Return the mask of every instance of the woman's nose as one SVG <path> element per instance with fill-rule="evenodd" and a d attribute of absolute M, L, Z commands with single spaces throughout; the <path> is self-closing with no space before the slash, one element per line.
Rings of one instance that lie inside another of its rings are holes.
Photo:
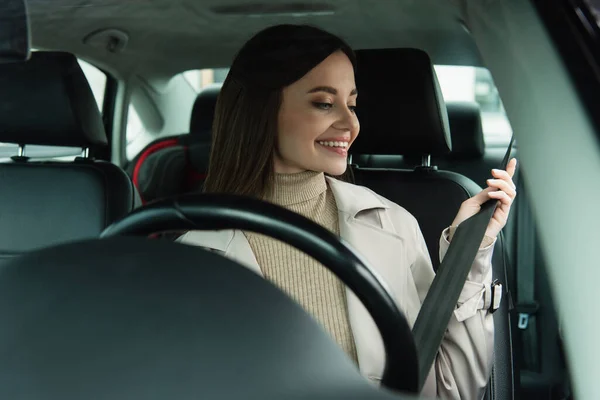
<path fill-rule="evenodd" d="M 334 126 L 336 128 L 342 130 L 347 130 L 352 132 L 358 129 L 359 124 L 358 119 L 355 113 L 353 113 L 350 109 L 346 109 L 341 112 L 339 119 Z"/>

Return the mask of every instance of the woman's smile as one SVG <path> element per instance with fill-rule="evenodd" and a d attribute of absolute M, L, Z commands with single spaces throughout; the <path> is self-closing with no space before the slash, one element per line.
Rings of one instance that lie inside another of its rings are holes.
<path fill-rule="evenodd" d="M 346 157 L 348 153 L 348 149 L 349 141 L 335 141 L 318 141 L 316 142 L 319 148 L 321 148 L 331 153 L 337 154 L 341 156 Z"/>

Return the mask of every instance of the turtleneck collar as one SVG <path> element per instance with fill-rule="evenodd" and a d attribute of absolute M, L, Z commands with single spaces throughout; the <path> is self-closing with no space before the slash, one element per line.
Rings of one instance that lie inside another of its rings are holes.
<path fill-rule="evenodd" d="M 315 198 L 327 190 L 327 183 L 323 172 L 307 171 L 290 174 L 280 174 L 276 173 L 274 183 L 273 194 L 270 201 L 281 206 L 286 206 L 301 203 Z"/>

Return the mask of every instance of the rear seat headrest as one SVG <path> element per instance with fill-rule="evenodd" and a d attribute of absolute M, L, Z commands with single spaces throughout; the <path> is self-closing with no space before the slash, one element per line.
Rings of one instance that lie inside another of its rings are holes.
<path fill-rule="evenodd" d="M 210 138 L 217 100 L 222 84 L 212 84 L 212 85 L 205 87 L 199 94 L 193 106 L 190 124 L 190 133 L 195 135 L 199 134 L 203 135 L 207 134 Z"/>
<path fill-rule="evenodd" d="M 90 147 L 107 144 L 107 139 L 99 109 L 87 80 L 75 57 L 71 54 L 60 52 L 33 52 L 28 62 L 0 65 L 0 142 L 25 144 L 85 147 Z"/>
<path fill-rule="evenodd" d="M 354 154 L 405 155 L 445 155 L 451 150 L 451 142 L 446 109 L 433 66 L 427 54 L 418 49 L 377 49 L 377 50 L 357 50 L 357 73 L 356 82 L 359 95 L 357 113 L 361 127 L 360 134 L 350 150 Z"/>
<path fill-rule="evenodd" d="M 477 102 L 455 102 L 451 103 L 447 103 L 447 107 L 450 129 L 452 136 L 452 147 L 451 158 L 467 159 L 468 158 L 481 158 L 484 154 L 485 146 L 480 108 Z"/>

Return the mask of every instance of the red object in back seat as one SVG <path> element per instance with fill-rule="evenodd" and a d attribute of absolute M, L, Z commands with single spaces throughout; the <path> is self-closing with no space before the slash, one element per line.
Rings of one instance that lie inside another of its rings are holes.
<path fill-rule="evenodd" d="M 198 182 L 205 180 L 207 176 L 207 172 L 200 172 L 196 170 L 190 161 L 190 156 L 188 152 L 190 146 L 185 146 L 186 152 L 186 166 L 185 187 L 186 191 L 193 191 L 197 189 Z"/>
<path fill-rule="evenodd" d="M 164 140 L 166 141 L 156 143 L 148 147 L 140 156 L 135 166 L 133 173 L 132 179 L 133 183 L 138 190 L 143 204 L 147 203 L 146 202 L 142 195 L 142 192 L 139 186 L 139 174 L 141 167 L 146 159 L 152 154 L 162 149 L 178 145 L 178 140 L 176 139 Z"/>

